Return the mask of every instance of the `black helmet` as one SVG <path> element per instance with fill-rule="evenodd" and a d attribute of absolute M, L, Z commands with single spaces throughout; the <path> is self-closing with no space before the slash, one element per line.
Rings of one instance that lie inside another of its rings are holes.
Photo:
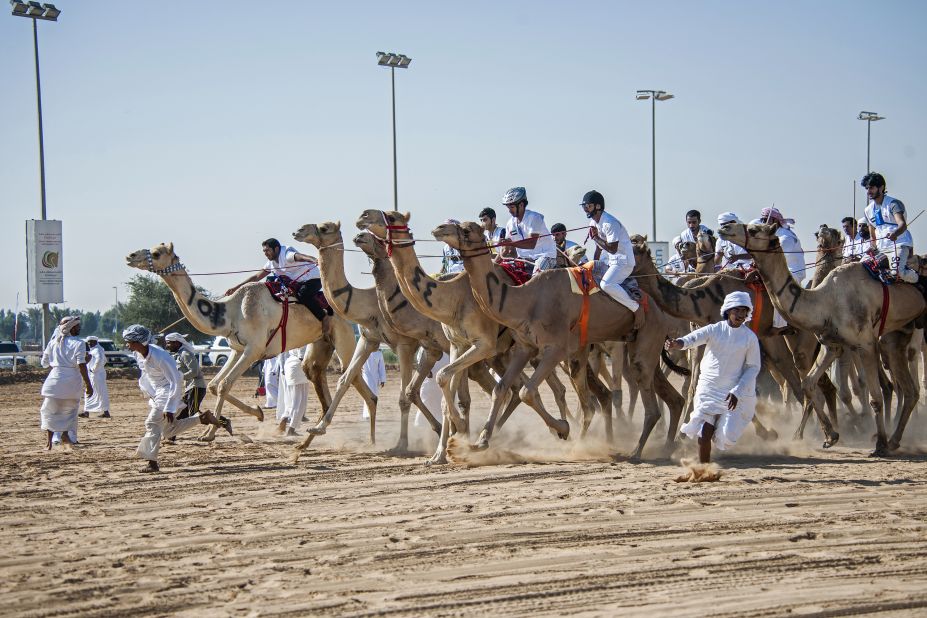
<path fill-rule="evenodd" d="M 878 188 L 884 188 L 886 184 L 884 177 L 880 173 L 870 172 L 863 177 L 860 183 L 863 188 L 875 187 Z"/>

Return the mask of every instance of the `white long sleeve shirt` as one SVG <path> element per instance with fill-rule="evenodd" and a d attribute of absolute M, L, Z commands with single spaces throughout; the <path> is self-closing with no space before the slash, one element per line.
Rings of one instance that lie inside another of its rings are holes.
<path fill-rule="evenodd" d="M 59 336 L 52 339 L 45 348 L 41 361 L 42 366 L 52 368 L 43 384 L 41 391 L 42 396 L 63 399 L 80 399 L 83 393 L 83 380 L 79 370 L 79 365 L 86 363 L 86 345 L 82 339 L 70 336 Z"/>
<path fill-rule="evenodd" d="M 756 392 L 756 379 L 760 369 L 760 350 L 757 337 L 745 324 L 737 328 L 731 327 L 726 319 L 698 329 L 681 338 L 685 349 L 707 345 L 700 366 L 700 372 L 695 397 L 695 411 L 707 414 L 721 414 L 727 411 L 726 397 L 729 393 L 735 395 L 739 401 L 738 406 L 755 406 Z"/>
<path fill-rule="evenodd" d="M 149 344 L 147 357 L 137 352 L 134 354 L 141 372 L 139 383 L 140 388 L 149 398 L 153 406 L 165 413 L 176 413 L 183 397 L 183 376 L 177 368 L 174 358 L 165 350 L 153 344 Z"/>

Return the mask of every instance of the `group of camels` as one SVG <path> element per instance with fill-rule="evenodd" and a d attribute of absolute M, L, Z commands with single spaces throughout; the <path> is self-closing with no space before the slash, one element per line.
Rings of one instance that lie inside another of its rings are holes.
<path fill-rule="evenodd" d="M 824 225 L 819 232 L 815 275 L 807 289 L 792 277 L 772 226 L 732 223 L 720 227 L 718 235 L 749 251 L 757 269 L 751 276 L 737 269 L 714 273 L 713 238 L 699 236 L 696 243 L 684 243 L 681 253 L 696 266 L 692 275 L 674 283 L 656 271 L 644 236 L 632 237 L 637 267 L 632 274 L 644 294 L 645 326 L 634 331 L 632 313 L 603 293 L 577 293 L 572 269 L 546 270 L 520 286 L 493 260 L 479 223 L 445 223 L 432 231 L 432 236 L 461 252 L 465 272 L 451 276 L 429 276 L 418 261 L 408 213 L 367 209 L 359 216 L 353 243 L 373 261 L 374 288 L 360 288 L 349 283 L 344 266 L 345 243 L 339 222 L 303 225 L 292 237 L 317 248 L 324 293 L 335 314 L 331 334 L 324 336 L 320 324 L 303 305 L 291 303 L 284 336 L 280 329 L 283 307 L 262 283 L 249 283 L 225 298 L 211 299 L 198 292 L 170 242 L 128 255 L 127 265 L 161 275 L 189 323 L 206 334 L 227 336 L 234 352 L 207 388 L 217 398 L 216 415 L 226 401 L 263 421 L 263 411 L 230 395 L 234 382 L 255 362 L 294 348 L 311 344 L 302 366 L 322 405 L 319 419 L 292 453 L 294 463 L 317 435 L 324 435 L 347 389 L 354 386 L 370 410 L 370 441 L 374 443 L 377 399 L 359 376 L 366 358 L 384 343 L 396 352 L 400 368 L 400 436 L 392 452 L 407 452 L 409 411 L 415 404 L 439 437 L 427 465 L 447 463 L 449 437 L 470 435 L 471 378 L 491 397 L 489 412 L 470 448 L 487 449 L 494 433 L 522 402 L 533 409 L 557 438 L 568 439 L 572 434 L 565 387 L 555 371 L 560 366 L 577 395 L 581 411 L 579 437 L 585 436 L 596 413 L 603 415 L 606 438 L 613 439 L 612 408 L 625 407 L 620 385 L 626 380 L 633 401 L 639 397 L 645 412 L 641 434 L 628 459 L 638 460 L 661 415 L 661 401 L 668 411 L 663 455 L 672 453 L 679 423 L 698 377 L 688 376 L 681 395 L 665 374 L 685 362 L 696 372 L 699 358 L 673 360 L 664 350 L 664 340 L 717 320 L 724 296 L 734 291 L 748 291 L 757 307 L 753 327 L 761 342 L 765 369 L 779 384 L 786 402 L 790 396 L 802 405 L 803 415 L 795 435 L 800 438 L 810 414 L 815 413 L 827 448 L 839 441 L 837 400 L 847 406 L 849 423 L 862 427 L 862 416 L 853 403 L 867 398 L 877 427 L 874 456 L 886 456 L 898 448 L 919 392 L 912 374 L 909 345 L 926 309 L 920 288 L 903 283 L 884 287 L 858 263 L 840 264 L 841 233 Z M 444 395 L 444 410 L 429 410 L 418 393 L 423 381 L 444 352 L 451 360 L 435 377 Z M 324 373 L 335 352 L 344 367 L 332 394 Z M 543 382 L 553 391 L 558 409 L 556 416 L 547 411 L 538 390 Z M 891 394 L 898 397 L 897 423 L 891 438 L 886 431 Z M 773 307 L 786 319 L 792 332 L 782 335 L 772 329 Z M 757 418 L 754 424 L 759 436 L 771 440 L 777 435 Z M 837 385 L 826 373 L 836 361 Z M 360 337 L 356 342 L 351 324 L 358 326 Z M 214 431 L 200 438 L 214 439 Z"/>

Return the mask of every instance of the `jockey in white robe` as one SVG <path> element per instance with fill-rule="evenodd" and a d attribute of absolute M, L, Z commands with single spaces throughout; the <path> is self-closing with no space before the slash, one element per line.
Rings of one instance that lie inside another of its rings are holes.
<path fill-rule="evenodd" d="M 727 450 L 733 446 L 753 419 L 756 403 L 756 379 L 760 369 L 760 350 L 757 337 L 745 323 L 737 328 L 731 326 L 725 314 L 734 307 L 748 307 L 752 312 L 752 305 L 749 295 L 744 292 L 733 292 L 725 298 L 721 311 L 724 320 L 698 329 L 680 339 L 684 350 L 706 344 L 706 349 L 702 360 L 694 400 L 694 410 L 689 422 L 683 425 L 679 431 L 693 439 L 700 437 L 705 422 L 715 426 L 715 430 L 712 441 L 719 450 Z M 736 396 L 737 406 L 729 411 L 726 399 L 729 394 Z"/>
<path fill-rule="evenodd" d="M 444 353 L 436 362 L 430 374 L 426 376 L 420 389 L 420 395 L 424 404 L 428 409 L 436 418 L 440 418 L 443 401 L 443 394 L 434 376 L 444 367 L 448 365 L 450 361 L 448 353 Z M 420 410 L 417 409 L 414 421 L 416 427 L 428 424 Z M 419 357 L 420 362 L 425 350 L 421 350 Z"/>
<path fill-rule="evenodd" d="M 281 365 L 280 360 L 280 354 L 270 359 L 265 359 L 262 366 L 265 390 L 265 408 L 276 408 L 279 389 L 279 377 Z"/>
<path fill-rule="evenodd" d="M 362 369 L 362 378 L 375 397 L 378 397 L 381 386 L 385 385 L 386 375 L 385 364 L 381 350 L 376 350 L 370 354 Z M 370 418 L 370 412 L 365 402 L 362 413 L 361 418 L 365 420 Z"/>
<path fill-rule="evenodd" d="M 78 412 L 81 396 L 86 393 L 93 394 L 92 384 L 86 368 L 87 355 L 85 342 L 71 334 L 75 326 L 80 327 L 80 316 L 68 316 L 63 318 L 43 352 L 41 363 L 43 367 L 51 369 L 43 384 L 41 391 L 44 400 L 40 410 L 41 422 L 41 429 L 48 432 L 46 447 L 50 449 L 54 433 L 68 432 L 69 442 L 77 443 Z"/>
<path fill-rule="evenodd" d="M 89 348 L 90 358 L 87 366 L 94 392 L 91 397 L 85 397 L 84 406 L 84 412 L 97 412 L 108 413 L 110 405 L 105 365 L 107 360 L 104 350 L 96 343 Z M 97 341 L 96 337 L 91 336 L 86 339 L 88 343 Z"/>
<path fill-rule="evenodd" d="M 280 431 L 286 431 L 286 435 L 295 435 L 306 412 L 309 392 L 309 382 L 302 367 L 302 363 L 309 346 L 289 350 L 286 354 L 280 379 L 283 383 L 282 396 L 277 399 L 283 399 L 283 410 L 278 404 L 277 417 Z"/>
<path fill-rule="evenodd" d="M 173 437 L 200 424 L 212 424 L 225 428 L 231 435 L 231 423 L 222 416 L 218 421 L 210 411 L 180 419 L 175 416 L 183 408 L 183 377 L 170 353 L 156 345 L 150 344 L 151 332 L 138 324 L 128 327 L 123 333 L 123 339 L 133 352 L 141 373 L 138 386 L 149 398 L 149 413 L 145 422 L 146 431 L 137 448 L 136 455 L 150 463 L 144 471 L 155 471 L 159 469 L 157 461 L 162 439 Z"/>

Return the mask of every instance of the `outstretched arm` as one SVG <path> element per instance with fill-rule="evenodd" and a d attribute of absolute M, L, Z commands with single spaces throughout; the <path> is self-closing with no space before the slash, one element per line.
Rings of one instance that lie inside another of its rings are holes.
<path fill-rule="evenodd" d="M 248 278 L 239 284 L 230 288 L 225 292 L 225 296 L 229 296 L 243 286 L 249 283 L 259 281 L 268 275 L 269 271 L 262 269 L 262 270 Z"/>

